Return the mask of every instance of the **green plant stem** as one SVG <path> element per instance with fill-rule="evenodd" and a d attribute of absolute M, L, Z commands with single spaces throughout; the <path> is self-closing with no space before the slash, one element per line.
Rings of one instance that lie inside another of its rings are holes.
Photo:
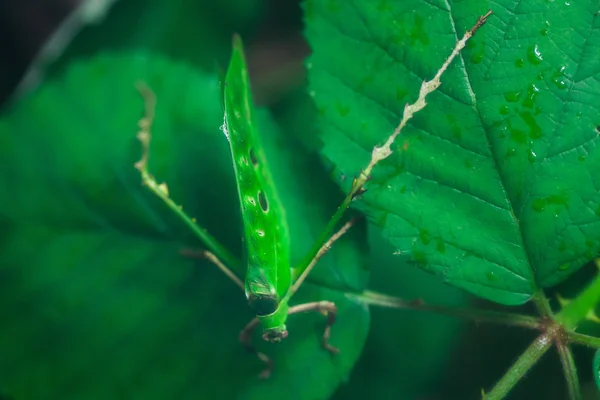
<path fill-rule="evenodd" d="M 517 326 L 533 329 L 539 329 L 541 322 L 537 317 L 517 314 L 475 309 L 467 309 L 453 308 L 427 304 L 420 300 L 414 301 L 409 301 L 367 290 L 360 294 L 353 294 L 347 295 L 367 304 L 392 308 L 417 310 L 424 311 L 481 322 L 486 322 L 506 325 Z"/>
<path fill-rule="evenodd" d="M 572 353 L 568 344 L 560 341 L 558 341 L 557 346 L 566 381 L 570 400 L 582 400 L 582 396 L 581 389 L 577 373 L 577 369 L 574 361 Z"/>
<path fill-rule="evenodd" d="M 575 332 L 568 332 L 567 334 L 569 342 L 572 343 L 586 346 L 591 348 L 600 349 L 600 338 L 587 335 Z"/>
<path fill-rule="evenodd" d="M 517 360 L 489 393 L 483 395 L 483 400 L 498 400 L 503 399 L 522 378 L 538 361 L 547 351 L 553 344 L 552 338 L 553 334 L 550 332 L 546 332 L 536 338 L 535 340 Z"/>
<path fill-rule="evenodd" d="M 555 320 L 562 325 L 566 331 L 573 331 L 582 320 L 586 319 L 600 301 L 600 273 L 583 291 L 582 293 L 572 300 L 555 316 Z"/>
<path fill-rule="evenodd" d="M 552 318 L 553 313 L 548 299 L 545 295 L 544 290 L 540 289 L 531 297 L 537 309 L 540 316 L 543 317 Z"/>

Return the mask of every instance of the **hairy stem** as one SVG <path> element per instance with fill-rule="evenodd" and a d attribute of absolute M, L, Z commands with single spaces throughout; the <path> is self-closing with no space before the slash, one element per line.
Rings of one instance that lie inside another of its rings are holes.
<path fill-rule="evenodd" d="M 483 400 L 497 400 L 504 399 L 511 390 L 538 361 L 547 351 L 552 345 L 553 332 L 546 332 L 536 338 L 535 340 L 517 360 L 489 393 L 483 395 Z"/>
<path fill-rule="evenodd" d="M 577 369 L 569 345 L 561 341 L 558 341 L 557 346 L 566 381 L 570 400 L 582 400 L 582 396 L 581 389 L 577 373 Z"/>
<path fill-rule="evenodd" d="M 420 300 L 413 301 L 409 301 L 367 290 L 360 294 L 348 294 L 347 296 L 358 300 L 367 304 L 385 307 L 403 309 L 417 310 L 466 319 L 478 322 L 484 322 L 523 327 L 533 329 L 539 329 L 541 326 L 541 320 L 536 317 L 518 314 L 476 309 L 464 309 L 447 307 L 427 304 Z"/>
<path fill-rule="evenodd" d="M 405 105 L 402 118 L 399 124 L 381 147 L 375 147 L 372 152 L 371 158 L 369 163 L 363 171 L 353 181 L 351 189 L 311 249 L 306 255 L 295 269 L 298 275 L 302 274 L 309 264 L 316 256 L 322 246 L 333 233 L 336 227 L 353 199 L 364 191 L 364 186 L 370 177 L 372 171 L 376 164 L 390 156 L 393 152 L 391 148 L 396 139 L 412 117 L 416 113 L 422 110 L 426 105 L 426 99 L 427 95 L 435 91 L 441 84 L 440 78 L 454 59 L 460 52 L 465 47 L 466 43 L 485 22 L 493 11 L 489 11 L 479 18 L 474 26 L 468 31 L 464 35 L 456 44 L 454 49 L 437 72 L 433 79 L 429 81 L 424 81 L 421 86 L 418 98 L 414 103 Z"/>
<path fill-rule="evenodd" d="M 600 338 L 587 335 L 575 332 L 567 332 L 568 340 L 571 343 L 582 345 L 586 346 L 591 348 L 600 349 Z"/>
<path fill-rule="evenodd" d="M 549 301 L 542 289 L 540 289 L 531 297 L 537 309 L 539 314 L 541 317 L 552 318 L 553 314 Z"/>

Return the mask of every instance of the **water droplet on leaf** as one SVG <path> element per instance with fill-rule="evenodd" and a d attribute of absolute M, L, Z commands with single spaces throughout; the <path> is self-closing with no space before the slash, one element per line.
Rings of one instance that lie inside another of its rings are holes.
<path fill-rule="evenodd" d="M 527 54 L 528 59 L 530 63 L 534 65 L 538 65 L 543 61 L 543 57 L 541 51 L 538 46 L 537 44 L 534 45 L 529 47 Z"/>
<path fill-rule="evenodd" d="M 523 68 L 525 66 L 525 62 L 523 58 L 518 58 L 520 59 L 515 60 L 515 66 L 518 68 Z"/>
<path fill-rule="evenodd" d="M 487 279 L 494 282 L 498 280 L 498 276 L 492 271 L 488 271 L 486 274 Z"/>
<path fill-rule="evenodd" d="M 521 95 L 521 92 L 519 91 L 513 91 L 509 92 L 506 92 L 504 95 L 506 101 L 511 102 L 517 102 L 519 99 Z"/>
<path fill-rule="evenodd" d="M 557 268 L 561 271 L 565 271 L 569 269 L 570 268 L 570 264 L 568 263 L 566 263 L 561 265 Z"/>

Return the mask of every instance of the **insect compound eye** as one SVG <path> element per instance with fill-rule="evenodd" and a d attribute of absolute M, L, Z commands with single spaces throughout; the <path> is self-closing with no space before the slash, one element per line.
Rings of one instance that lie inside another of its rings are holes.
<path fill-rule="evenodd" d="M 263 295 L 249 294 L 248 298 L 249 306 L 253 309 L 257 316 L 264 316 L 272 314 L 277 310 L 279 305 L 277 299 L 273 296 L 267 295 Z"/>
<path fill-rule="evenodd" d="M 268 210 L 269 204 L 268 206 L 268 201 L 266 197 L 262 191 L 259 191 L 258 194 L 258 200 L 262 210 L 266 213 Z"/>

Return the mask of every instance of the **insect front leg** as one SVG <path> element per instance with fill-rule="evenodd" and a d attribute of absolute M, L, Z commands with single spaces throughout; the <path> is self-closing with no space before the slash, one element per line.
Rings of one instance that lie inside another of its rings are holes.
<path fill-rule="evenodd" d="M 337 307 L 334 302 L 326 301 L 320 301 L 301 304 L 289 308 L 288 315 L 305 312 L 316 311 L 322 314 L 327 318 L 326 323 L 322 337 L 321 344 L 323 348 L 333 355 L 337 354 L 341 351 L 336 347 L 331 345 L 329 342 L 331 335 L 331 328 L 336 321 L 337 313 Z M 259 318 L 253 318 L 242 330 L 239 335 L 239 340 L 242 345 L 248 352 L 257 356 L 260 360 L 266 364 L 265 369 L 259 374 L 259 378 L 264 379 L 269 378 L 274 368 L 274 362 L 270 357 L 256 349 L 253 343 L 253 332 L 260 323 Z"/>
<path fill-rule="evenodd" d="M 321 344 L 323 348 L 332 354 L 337 354 L 340 352 L 338 348 L 331 345 L 329 342 L 331 334 L 331 328 L 336 321 L 337 313 L 337 307 L 334 302 L 326 301 L 306 303 L 294 306 L 289 309 L 289 314 L 313 311 L 317 311 L 327 317 L 326 324 L 323 334 Z"/>
<path fill-rule="evenodd" d="M 166 182 L 158 183 L 149 170 L 150 144 L 152 135 L 151 131 L 155 117 L 156 101 L 156 95 L 145 82 L 137 82 L 136 87 L 143 100 L 144 106 L 144 113 L 138 124 L 137 138 L 141 145 L 141 158 L 134 165 L 141 175 L 143 185 L 164 202 L 164 203 L 205 245 L 210 251 L 203 251 L 199 252 L 201 258 L 207 259 L 220 269 L 239 287 L 244 291 L 244 285 L 238 277 L 232 270 L 241 271 L 240 262 L 222 245 L 204 229 L 197 224 L 195 218 L 190 217 L 181 206 L 175 203 L 169 195 L 169 190 Z M 183 254 L 193 257 L 198 254 Z"/>
<path fill-rule="evenodd" d="M 259 379 L 267 379 L 270 375 L 274 367 L 272 359 L 265 354 L 261 352 L 257 351 L 253 343 L 253 333 L 255 329 L 260 323 L 258 318 L 253 318 L 242 330 L 239 335 L 239 340 L 242 345 L 248 352 L 257 356 L 260 360 L 266 364 L 265 368 L 259 375 Z"/>
<path fill-rule="evenodd" d="M 236 274 L 219 260 L 218 257 L 211 252 L 207 250 L 199 250 L 199 251 L 188 249 L 181 249 L 180 254 L 185 257 L 191 258 L 204 259 L 209 261 L 219 269 L 230 279 L 243 291 L 244 289 L 244 284 Z"/>

